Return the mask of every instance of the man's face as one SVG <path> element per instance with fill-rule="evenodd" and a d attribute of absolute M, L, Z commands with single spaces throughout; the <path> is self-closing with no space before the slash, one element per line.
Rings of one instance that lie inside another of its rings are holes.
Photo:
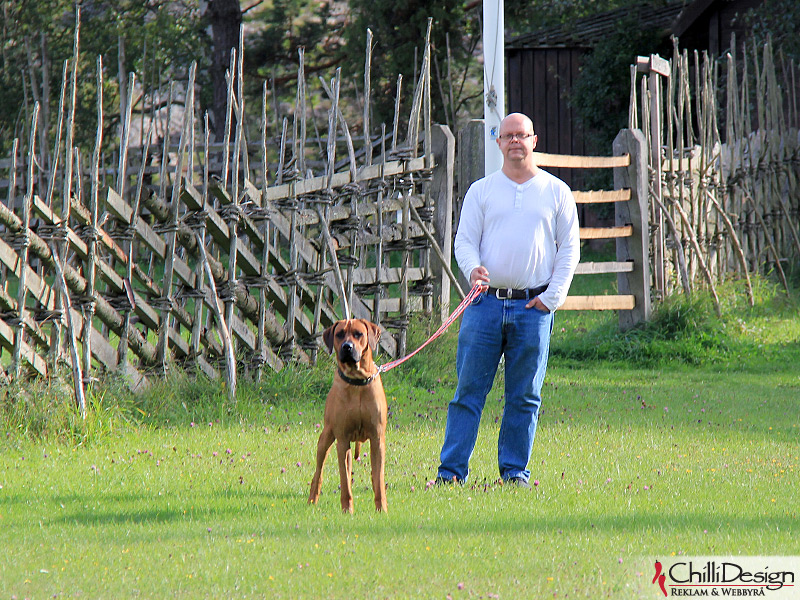
<path fill-rule="evenodd" d="M 511 116 L 502 121 L 500 133 L 497 141 L 505 160 L 510 160 L 515 161 L 524 160 L 532 153 L 536 146 L 537 141 L 537 137 L 534 133 L 532 125 L 527 119 Z"/>

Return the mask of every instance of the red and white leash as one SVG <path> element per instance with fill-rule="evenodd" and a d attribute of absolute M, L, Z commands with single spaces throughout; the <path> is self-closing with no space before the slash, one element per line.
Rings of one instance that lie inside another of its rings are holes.
<path fill-rule="evenodd" d="M 484 284 L 477 283 L 470 291 L 449 317 L 445 320 L 437 331 L 425 342 L 421 346 L 411 353 L 404 357 L 382 365 L 378 369 L 378 373 L 383 373 L 397 366 L 410 359 L 434 340 L 443 334 L 446 329 L 460 316 L 471 302 L 481 293 L 486 290 L 488 286 Z"/>

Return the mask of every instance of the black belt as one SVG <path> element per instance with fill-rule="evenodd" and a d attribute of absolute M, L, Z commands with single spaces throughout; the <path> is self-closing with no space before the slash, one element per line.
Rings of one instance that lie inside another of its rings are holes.
<path fill-rule="evenodd" d="M 531 299 L 545 292 L 548 286 L 548 284 L 534 288 L 518 290 L 516 289 L 502 288 L 488 287 L 487 293 L 493 295 L 499 299 L 503 300 L 508 299 Z"/>

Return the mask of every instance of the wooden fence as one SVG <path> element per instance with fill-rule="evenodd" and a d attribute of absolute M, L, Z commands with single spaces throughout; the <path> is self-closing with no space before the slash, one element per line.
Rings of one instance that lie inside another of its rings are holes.
<path fill-rule="evenodd" d="M 750 273 L 775 274 L 788 293 L 789 289 L 785 267 L 800 262 L 800 106 L 798 102 L 800 79 L 796 64 L 775 53 L 769 43 L 759 48 L 750 43 L 738 46 L 734 37 L 729 53 L 719 59 L 679 50 L 676 39 L 673 57 L 668 61 L 657 56 L 641 57 L 632 72 L 630 127 L 639 127 L 640 115 L 651 157 L 649 162 L 650 212 L 652 239 L 652 295 L 657 301 L 679 290 L 689 295 L 698 285 L 710 290 L 719 311 L 716 285 L 732 276 L 741 280 L 752 305 L 754 301 Z"/>
<path fill-rule="evenodd" d="M 63 364 L 72 370 L 77 403 L 85 411 L 85 386 L 101 373 L 120 373 L 135 387 L 176 364 L 226 380 L 233 397 L 237 375 L 259 376 L 263 368 L 279 369 L 288 361 L 314 362 L 323 328 L 346 315 L 370 319 L 382 326 L 381 348 L 391 357 L 405 352 L 407 325 L 415 312 L 449 311 L 451 274 L 449 270 L 455 138 L 444 128 L 430 121 L 430 52 L 428 43 L 404 128 L 397 110 L 392 132 L 366 136 L 358 153 L 339 101 L 339 74 L 329 85 L 330 109 L 318 175 L 312 172 L 305 143 L 307 120 L 302 55 L 293 123 L 284 118 L 281 136 L 267 136 L 267 86 L 261 107 L 260 142 L 247 144 L 241 53 L 232 52 L 227 127 L 217 154 L 209 138 L 208 118 L 201 119 L 194 102 L 194 66 L 185 85 L 183 120 L 176 135 L 135 148 L 128 145 L 135 78 L 131 75 L 115 169 L 102 169 L 102 98 L 98 98 L 97 142 L 88 166 L 72 143 L 74 116 L 67 105 L 61 112 L 67 133 L 46 161 L 37 146 L 39 106 L 32 108 L 27 145 L 15 141 L 11 157 L 0 166 L 6 178 L 0 186 L 0 374 L 7 383 L 28 375 L 49 376 Z M 65 64 L 62 98 L 76 95 L 77 81 Z M 98 90 L 102 90 L 102 63 L 98 61 Z M 50 172 L 36 172 L 43 165 L 52 165 Z"/>

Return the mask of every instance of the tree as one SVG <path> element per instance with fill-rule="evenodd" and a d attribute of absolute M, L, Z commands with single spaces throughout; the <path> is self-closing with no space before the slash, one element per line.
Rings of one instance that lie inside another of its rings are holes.
<path fill-rule="evenodd" d="M 278 85 L 295 78 L 299 61 L 299 49 L 304 50 L 307 73 L 315 73 L 329 69 L 341 63 L 342 55 L 343 30 L 346 24 L 347 11 L 336 12 L 332 2 L 313 0 L 274 0 L 255 11 L 248 20 L 255 31 L 247 41 L 246 69 L 260 79 L 274 79 Z"/>
<path fill-rule="evenodd" d="M 109 133 L 114 132 L 119 121 L 120 95 L 124 94 L 128 72 L 136 72 L 142 87 L 155 92 L 171 79 L 179 80 L 185 77 L 192 60 L 197 60 L 202 70 L 207 68 L 208 59 L 203 49 L 210 47 L 206 37 L 198 0 L 81 0 L 81 22 L 78 105 L 76 109 L 76 144 L 87 148 L 92 144 L 96 125 L 96 59 L 103 56 L 106 124 Z M 23 131 L 34 101 L 41 101 L 44 129 L 55 127 L 60 90 L 63 61 L 72 59 L 75 22 L 75 4 L 73 0 L 6 0 L 3 5 L 2 55 L 0 59 L 0 151 L 7 152 L 14 137 L 25 138 Z M 162 94 L 138 95 L 134 111 L 151 111 L 153 102 L 163 101 Z M 110 144 L 113 136 L 105 136 Z"/>
<path fill-rule="evenodd" d="M 781 51 L 789 58 L 800 63 L 800 37 L 797 33 L 800 28 L 800 7 L 795 0 L 764 0 L 760 5 L 747 11 L 740 17 L 753 34 L 756 43 L 762 44 L 771 39 L 774 48 Z"/>
<path fill-rule="evenodd" d="M 646 55 L 657 52 L 664 40 L 656 31 L 641 29 L 635 15 L 631 15 L 617 23 L 613 33 L 595 45 L 582 64 L 579 76 L 573 87 L 571 102 L 585 128 L 588 148 L 591 153 L 603 154 L 607 151 L 620 129 L 627 127 L 630 92 L 630 66 L 637 55 Z"/>
<path fill-rule="evenodd" d="M 323 0 L 272 0 L 271 2 L 260 4 L 246 15 L 247 36 L 244 69 L 249 77 L 245 84 L 250 87 L 249 94 L 254 100 L 251 105 L 260 107 L 263 81 L 270 81 L 271 115 L 279 122 L 283 106 L 293 106 L 296 94 L 296 84 L 301 48 L 304 55 L 304 68 L 309 85 L 307 92 L 310 106 L 320 106 L 324 101 L 325 95 L 319 84 L 313 84 L 317 75 L 329 77 L 342 60 L 342 31 L 347 19 L 346 6 Z"/>
<path fill-rule="evenodd" d="M 474 84 L 481 85 L 481 70 L 474 53 L 480 39 L 479 9 L 468 12 L 461 0 L 438 0 L 434 2 L 417 0 L 398 2 L 394 0 L 350 0 L 351 18 L 344 35 L 347 43 L 344 48 L 345 62 L 349 71 L 355 73 L 363 71 L 366 46 L 367 28 L 374 33 L 372 76 L 375 121 L 392 123 L 397 75 L 403 74 L 405 87 L 415 85 L 414 76 L 418 77 L 422 59 L 428 19 L 433 18 L 432 39 L 433 119 L 455 127 L 458 115 L 468 111 L 472 115 L 483 91 Z"/>
<path fill-rule="evenodd" d="M 65 0 L 44 0 L 36 5 L 36 10 L 32 10 L 32 4 L 17 0 L 2 3 L 3 16 L 0 64 L 0 151 L 5 155 L 15 137 L 22 138 L 25 122 L 34 102 L 46 103 L 42 111 L 45 118 L 48 112 L 51 84 L 55 82 L 51 74 L 54 55 L 58 57 L 60 47 L 64 46 L 62 20 L 70 14 L 71 1 Z M 56 68 L 59 77 L 62 69 Z"/>
<path fill-rule="evenodd" d="M 227 84 L 225 74 L 230 68 L 231 49 L 239 49 L 240 28 L 242 21 L 242 13 L 239 0 L 209 0 L 206 15 L 212 30 L 213 47 L 210 74 L 213 93 L 211 104 L 211 112 L 213 116 L 213 126 L 217 139 L 221 139 L 226 118 L 227 102 Z"/>

